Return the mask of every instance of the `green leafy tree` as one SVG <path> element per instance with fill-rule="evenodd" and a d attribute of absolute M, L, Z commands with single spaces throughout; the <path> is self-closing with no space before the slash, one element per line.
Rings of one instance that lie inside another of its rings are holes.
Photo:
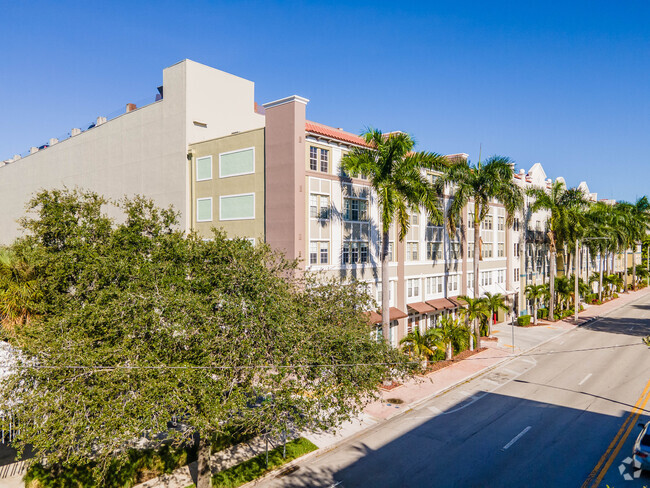
<path fill-rule="evenodd" d="M 582 216 L 582 211 L 588 204 L 582 191 L 576 188 L 567 189 L 563 182 L 556 180 L 552 185 L 550 191 L 540 188 L 531 188 L 527 193 L 535 199 L 530 208 L 531 213 L 541 210 L 546 210 L 550 212 L 550 216 L 547 222 L 547 231 L 549 240 L 550 262 L 550 279 L 549 320 L 554 320 L 555 304 L 555 281 L 558 250 L 563 250 L 566 242 L 576 234 L 576 227 L 583 225 Z"/>
<path fill-rule="evenodd" d="M 210 242 L 176 230 L 176 213 L 139 197 L 117 204 L 124 217 L 116 224 L 102 212 L 109 202 L 92 192 L 56 190 L 39 192 L 28 204 L 32 214 L 22 221 L 30 235 L 14 245 L 32 248 L 32 265 L 38 280 L 40 318 L 28 325 L 16 324 L 13 340 L 22 353 L 14 374 L 0 383 L 0 409 L 11 408 L 22 422 L 17 446 L 32 445 L 45 464 L 76 465 L 94 461 L 100 478 L 111 462 L 144 435 L 153 447 L 160 444 L 158 433 L 165 433 L 176 443 L 189 442 L 198 436 L 198 488 L 210 486 L 210 438 L 226 432 L 277 432 L 289 422 L 295 429 L 328 429 L 353 416 L 376 392 L 376 386 L 390 374 L 406 370 L 404 355 L 371 337 L 371 328 L 363 312 L 371 308 L 372 300 L 356 283 L 321 282 L 308 274 L 295 273 L 296 265 L 264 245 L 253 246 L 245 240 L 230 240 L 216 230 Z M 168 430 L 167 422 L 176 417 L 189 427 L 186 431 Z"/>
<path fill-rule="evenodd" d="M 490 210 L 490 201 L 497 201 L 504 205 L 507 214 L 506 225 L 511 227 L 515 211 L 523 207 L 523 195 L 521 190 L 513 181 L 512 161 L 508 158 L 493 155 L 484 162 L 479 161 L 478 165 L 473 165 L 467 160 L 461 160 L 451 164 L 438 183 L 442 189 L 446 184 L 451 186 L 452 197 L 447 213 L 447 222 L 450 232 L 454 233 L 462 222 L 462 211 L 469 204 L 473 218 L 473 222 L 468 222 L 468 226 L 472 225 L 474 237 L 474 257 L 473 261 L 474 283 L 474 298 L 478 299 L 480 295 L 479 286 L 479 263 L 481 258 L 480 237 L 480 226 Z M 480 347 L 480 332 L 477 336 L 477 347 Z"/>
<path fill-rule="evenodd" d="M 538 285 L 530 284 L 525 287 L 525 292 L 527 299 L 533 301 L 533 316 L 534 324 L 537 325 L 537 319 L 538 301 L 544 297 L 546 292 L 546 287 L 543 285 Z"/>
<path fill-rule="evenodd" d="M 442 170 L 447 163 L 447 158 L 434 153 L 424 152 L 414 152 L 415 141 L 407 133 L 397 132 L 385 134 L 378 130 L 369 130 L 361 136 L 366 140 L 367 147 L 355 147 L 341 160 L 341 167 L 346 175 L 365 175 L 376 195 L 379 209 L 381 236 L 381 242 L 382 316 L 382 330 L 384 339 L 389 337 L 389 274 L 388 268 L 389 246 L 389 233 L 393 224 L 397 223 L 399 241 L 403 240 L 407 233 L 410 225 L 409 210 L 424 208 L 432 222 L 440 222 L 442 218 L 439 195 L 426 176 L 425 170 Z"/>
<path fill-rule="evenodd" d="M 467 296 L 460 296 L 459 298 L 467 302 L 465 306 L 459 309 L 459 314 L 465 319 L 467 324 L 473 323 L 473 326 L 469 328 L 469 339 L 470 350 L 473 350 L 473 342 L 474 334 L 480 335 L 479 329 L 475 322 L 483 318 L 487 319 L 489 312 L 485 298 L 474 298 Z M 480 342 L 477 336 L 477 347 L 480 348 Z"/>
<path fill-rule="evenodd" d="M 509 312 L 509 307 L 506 303 L 506 297 L 499 293 L 494 294 L 487 292 L 485 294 L 484 302 L 487 310 L 489 314 L 488 329 L 488 336 L 492 335 L 491 334 L 493 323 L 494 318 L 494 314 L 500 310 L 505 312 Z"/>

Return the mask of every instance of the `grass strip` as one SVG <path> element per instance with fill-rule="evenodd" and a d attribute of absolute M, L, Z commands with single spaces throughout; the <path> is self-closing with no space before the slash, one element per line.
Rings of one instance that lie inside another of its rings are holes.
<path fill-rule="evenodd" d="M 286 457 L 282 458 L 283 447 L 281 446 L 273 449 L 268 452 L 269 462 L 266 468 L 266 454 L 262 453 L 244 462 L 222 471 L 213 476 L 212 481 L 212 486 L 219 488 L 234 488 L 259 478 L 265 474 L 295 459 L 318 449 L 318 447 L 308 440 L 304 438 L 299 438 L 286 443 Z M 193 488 L 193 485 L 187 488 Z"/>

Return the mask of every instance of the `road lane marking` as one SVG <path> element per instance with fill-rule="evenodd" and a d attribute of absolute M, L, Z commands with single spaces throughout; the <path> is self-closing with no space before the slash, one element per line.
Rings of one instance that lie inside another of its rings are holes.
<path fill-rule="evenodd" d="M 516 436 L 508 443 L 502 448 L 502 452 L 506 450 L 514 444 L 524 435 L 532 428 L 531 426 L 527 426 L 525 429 Z"/>
<path fill-rule="evenodd" d="M 592 373 L 589 373 L 582 381 L 578 383 L 579 386 L 586 382 L 592 375 Z"/>
<path fill-rule="evenodd" d="M 650 396 L 650 379 L 646 384 L 644 389 L 625 421 L 621 426 L 605 452 L 598 462 L 583 484 L 581 488 L 587 488 L 599 472 L 598 477 L 591 488 L 596 488 L 606 473 L 613 460 L 620 450 L 622 446 L 643 409 Z M 627 433 L 623 436 L 627 426 Z M 618 441 L 619 445 L 615 448 Z M 609 458 L 612 453 L 613 457 Z M 607 460 L 607 464 L 603 465 Z"/>

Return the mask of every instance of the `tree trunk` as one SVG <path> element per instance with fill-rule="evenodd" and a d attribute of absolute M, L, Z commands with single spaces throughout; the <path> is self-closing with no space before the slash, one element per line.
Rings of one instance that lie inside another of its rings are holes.
<path fill-rule="evenodd" d="M 602 252 L 600 253 L 599 254 L 599 301 L 603 302 L 602 301 L 603 281 L 603 270 L 604 264 Z"/>
<path fill-rule="evenodd" d="M 632 259 L 632 264 L 633 290 L 636 291 L 637 289 L 637 284 L 636 275 L 635 256 L 636 246 L 635 244 L 633 248 Z"/>
<path fill-rule="evenodd" d="M 550 290 L 549 305 L 549 315 L 548 319 L 552 322 L 554 321 L 555 289 L 555 282 L 554 284 L 555 276 L 556 254 L 555 250 L 551 250 L 550 261 L 549 292 Z"/>
<path fill-rule="evenodd" d="M 536 325 L 537 325 L 537 319 L 538 321 L 537 314 L 537 298 L 534 298 L 533 301 L 533 310 L 534 314 L 533 319 L 533 324 Z"/>
<path fill-rule="evenodd" d="M 492 336 L 491 335 L 492 328 L 493 326 L 494 312 L 492 311 L 490 315 L 490 319 L 488 325 L 488 337 Z"/>
<path fill-rule="evenodd" d="M 446 347 L 446 360 L 451 360 L 453 356 L 452 344 L 450 343 L 448 343 Z"/>
<path fill-rule="evenodd" d="M 211 481 L 210 458 L 211 444 L 205 436 L 200 436 L 197 455 L 198 456 L 197 465 L 198 463 L 196 488 L 211 488 L 212 484 Z"/>
<path fill-rule="evenodd" d="M 479 278 L 480 240 L 480 223 L 479 219 L 480 217 L 479 206 L 477 202 L 475 202 L 474 209 L 474 257 L 473 261 L 474 275 L 474 297 L 476 300 L 479 296 Z M 480 330 L 476 338 L 476 345 L 477 349 L 481 347 Z M 472 336 L 470 339 L 470 350 L 473 350 L 472 345 Z M 476 319 L 474 322 L 474 331 L 476 331 Z"/>
<path fill-rule="evenodd" d="M 384 340 L 389 341 L 390 339 L 390 320 L 389 316 L 390 312 L 389 309 L 390 297 L 389 274 L 388 258 L 389 240 L 389 231 L 384 231 L 382 238 L 381 265 L 382 273 L 382 332 Z"/>
<path fill-rule="evenodd" d="M 623 293 L 627 293 L 627 248 L 626 248 L 624 253 L 623 254 L 623 267 L 625 271 L 625 277 L 623 280 Z"/>

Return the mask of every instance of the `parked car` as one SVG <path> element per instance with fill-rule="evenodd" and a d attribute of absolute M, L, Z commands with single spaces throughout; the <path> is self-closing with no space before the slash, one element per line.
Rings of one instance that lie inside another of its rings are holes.
<path fill-rule="evenodd" d="M 646 470 L 650 470 L 650 422 L 644 424 L 640 423 L 639 426 L 643 427 L 634 445 L 633 452 L 634 461 L 640 464 L 640 468 Z"/>

